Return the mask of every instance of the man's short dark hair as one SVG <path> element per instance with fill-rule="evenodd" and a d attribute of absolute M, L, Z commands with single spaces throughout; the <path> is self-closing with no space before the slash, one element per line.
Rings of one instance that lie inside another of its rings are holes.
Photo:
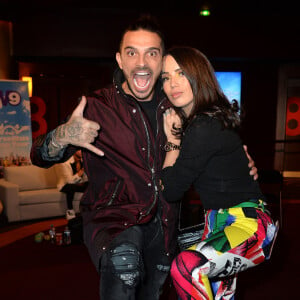
<path fill-rule="evenodd" d="M 155 17 L 147 14 L 148 15 L 142 15 L 134 22 L 129 25 L 123 32 L 120 43 L 119 47 L 119 51 L 121 51 L 124 35 L 129 31 L 134 31 L 143 30 L 155 33 L 159 36 L 161 40 L 162 54 L 166 53 L 165 52 L 164 37 L 160 29 L 159 23 Z"/>

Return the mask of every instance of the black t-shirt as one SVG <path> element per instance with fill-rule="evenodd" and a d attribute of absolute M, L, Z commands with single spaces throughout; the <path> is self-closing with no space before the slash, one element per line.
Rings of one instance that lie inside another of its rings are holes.
<path fill-rule="evenodd" d="M 152 128 L 155 133 L 156 131 L 157 124 L 156 117 L 156 112 L 157 104 L 155 100 L 153 99 L 150 100 L 152 101 L 139 101 L 139 103 L 143 110 L 147 116 Z"/>

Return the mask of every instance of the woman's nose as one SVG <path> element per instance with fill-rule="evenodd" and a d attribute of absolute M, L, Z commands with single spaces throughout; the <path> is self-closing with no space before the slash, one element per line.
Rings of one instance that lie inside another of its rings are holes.
<path fill-rule="evenodd" d="M 171 76 L 170 82 L 170 86 L 173 87 L 177 86 L 178 85 L 178 81 L 176 77 L 177 76 L 173 76 L 172 78 Z"/>

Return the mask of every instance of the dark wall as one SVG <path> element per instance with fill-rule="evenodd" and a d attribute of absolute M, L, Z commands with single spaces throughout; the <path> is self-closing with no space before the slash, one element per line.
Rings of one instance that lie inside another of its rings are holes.
<path fill-rule="evenodd" d="M 256 162 L 258 167 L 272 168 L 274 163 L 274 144 L 276 140 L 276 126 L 278 79 L 278 71 L 283 64 L 290 63 L 298 64 L 300 60 L 299 23 L 295 18 L 251 16 L 211 18 L 203 19 L 197 17 L 171 16 L 157 16 L 165 34 L 167 47 L 174 45 L 189 45 L 200 49 L 210 58 L 216 70 L 237 70 L 242 71 L 242 103 L 245 114 L 243 132 L 243 138 Z M 39 15 L 26 19 L 21 19 L 14 23 L 14 57 L 18 64 L 20 74 L 33 76 L 34 94 L 44 99 L 47 106 L 47 112 L 46 117 L 49 128 L 53 128 L 67 116 L 76 105 L 78 96 L 97 88 L 104 86 L 112 81 L 112 74 L 115 66 L 114 55 L 118 47 L 120 35 L 125 25 L 136 17 L 133 13 L 125 15 L 120 13 L 102 14 L 97 11 L 86 14 L 78 13 L 61 15 L 57 14 Z"/>

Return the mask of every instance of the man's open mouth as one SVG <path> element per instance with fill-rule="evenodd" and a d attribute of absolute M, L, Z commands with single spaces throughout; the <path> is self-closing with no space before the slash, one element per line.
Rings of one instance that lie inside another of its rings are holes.
<path fill-rule="evenodd" d="M 133 82 L 135 86 L 138 90 L 146 90 L 150 84 L 151 80 L 151 72 L 147 71 L 139 71 L 141 72 L 136 72 L 133 77 Z"/>

